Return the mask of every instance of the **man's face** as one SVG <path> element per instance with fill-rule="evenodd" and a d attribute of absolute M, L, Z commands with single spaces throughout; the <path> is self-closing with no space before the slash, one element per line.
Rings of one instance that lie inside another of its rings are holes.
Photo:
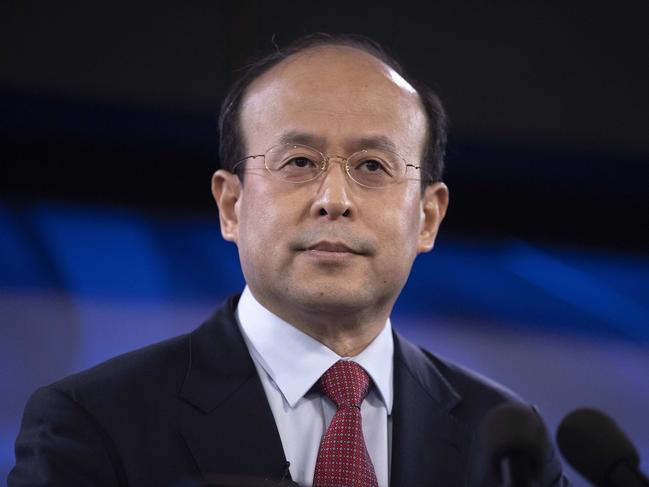
<path fill-rule="evenodd" d="M 416 255 L 432 248 L 436 232 L 445 210 L 447 193 L 444 184 L 431 185 L 422 198 L 420 180 L 409 180 L 381 189 L 371 189 L 360 186 L 348 178 L 341 164 L 332 163 L 325 174 L 313 181 L 299 184 L 282 181 L 271 176 L 260 158 L 246 161 L 245 182 L 240 186 L 238 179 L 215 175 L 215 196 L 220 207 L 222 232 L 225 238 L 236 242 L 245 279 L 257 299 L 272 311 L 283 317 L 283 310 L 358 312 L 367 309 L 391 308 L 406 280 Z M 376 59 L 358 50 L 344 47 L 325 47 L 305 51 L 287 59 L 256 80 L 247 91 L 241 110 L 241 125 L 248 154 L 261 154 L 290 135 L 329 155 L 348 156 L 373 140 L 389 141 L 407 162 L 419 165 L 427 124 L 418 96 L 404 80 Z"/>

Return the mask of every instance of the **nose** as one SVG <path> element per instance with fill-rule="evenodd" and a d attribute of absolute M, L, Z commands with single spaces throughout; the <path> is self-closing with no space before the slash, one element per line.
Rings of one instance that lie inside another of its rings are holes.
<path fill-rule="evenodd" d="M 328 166 L 322 177 L 313 203 L 312 214 L 320 217 L 324 216 L 333 219 L 337 219 L 341 217 L 348 218 L 352 217 L 354 213 L 353 204 L 349 192 L 349 183 L 345 168 L 346 159 L 340 157 L 330 156 L 328 160 Z"/>

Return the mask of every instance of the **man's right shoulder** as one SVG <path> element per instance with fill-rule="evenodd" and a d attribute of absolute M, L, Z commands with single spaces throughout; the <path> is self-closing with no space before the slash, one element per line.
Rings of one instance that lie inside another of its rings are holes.
<path fill-rule="evenodd" d="M 75 373 L 37 390 L 31 399 L 50 394 L 67 396 L 70 400 L 88 410 L 109 410 L 120 402 L 127 400 L 136 407 L 139 397 L 142 401 L 147 397 L 170 397 L 177 396 L 189 366 L 191 354 L 190 350 L 192 333 L 188 333 L 119 355 L 80 372 Z"/>
<path fill-rule="evenodd" d="M 9 486 L 35 485 L 35 479 L 47 479 L 47 485 L 165 485 L 169 483 L 167 476 L 178 477 L 196 475 L 194 461 L 186 455 L 186 445 L 179 434 L 182 429 L 183 412 L 192 413 L 197 403 L 192 387 L 199 381 L 204 386 L 201 390 L 210 397 L 210 392 L 219 386 L 221 377 L 227 377 L 227 360 L 233 347 L 245 347 L 234 316 L 235 301 L 231 300 L 192 332 L 123 354 L 36 390 L 26 404 L 19 434 L 16 441 L 16 465 L 9 475 Z M 154 464 L 158 467 L 152 472 L 149 467 Z"/>
<path fill-rule="evenodd" d="M 92 367 L 59 380 L 43 388 L 62 392 L 77 402 L 84 403 L 91 397 L 97 397 L 103 400 L 109 400 L 111 395 L 126 398 L 138 397 L 143 391 L 155 390 L 164 395 L 177 395 L 192 364 L 192 354 L 199 342 L 209 341 L 208 345 L 202 342 L 203 347 L 219 347 L 219 341 L 228 342 L 235 326 L 234 312 L 237 296 L 233 296 L 227 301 L 210 317 L 193 331 L 119 355 Z M 224 342 L 221 347 L 228 347 Z"/>

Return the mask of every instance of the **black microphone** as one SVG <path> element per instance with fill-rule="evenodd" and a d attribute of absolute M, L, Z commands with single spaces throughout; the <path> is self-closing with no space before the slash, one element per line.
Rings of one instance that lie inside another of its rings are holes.
<path fill-rule="evenodd" d="M 507 403 L 492 410 L 485 416 L 478 433 L 478 439 L 479 451 L 482 457 L 480 471 L 485 476 L 496 480 L 501 487 L 533 487 L 537 485 L 542 471 L 544 453 L 548 446 L 548 436 L 544 424 L 535 410 L 528 406 L 512 403 Z"/>
<path fill-rule="evenodd" d="M 557 431 L 557 442 L 560 450 L 564 457 L 578 472 L 595 485 L 601 487 L 649 487 L 649 480 L 639 469 L 639 459 L 638 452 L 626 435 L 608 415 L 595 409 L 583 408 L 574 411 L 563 419 Z"/>

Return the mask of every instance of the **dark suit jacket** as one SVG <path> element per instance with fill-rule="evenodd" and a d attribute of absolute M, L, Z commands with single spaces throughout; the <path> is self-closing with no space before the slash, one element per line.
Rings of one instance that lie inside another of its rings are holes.
<path fill-rule="evenodd" d="M 287 463 L 276 426 L 261 383 L 235 320 L 236 298 L 232 298 L 209 320 L 193 332 L 119 357 L 36 391 L 27 404 L 16 446 L 16 465 L 8 477 L 9 487 L 30 486 L 193 486 L 192 479 L 212 480 L 217 484 L 227 484 L 224 475 L 280 481 L 288 475 Z M 394 395 L 391 472 L 391 487 L 437 486 L 448 487 L 468 485 L 472 472 L 470 451 L 476 427 L 487 410 L 505 401 L 516 400 L 509 392 L 465 370 L 445 362 L 412 344 L 395 333 Z M 543 485 L 566 485 L 554 450 L 549 450 Z"/>

